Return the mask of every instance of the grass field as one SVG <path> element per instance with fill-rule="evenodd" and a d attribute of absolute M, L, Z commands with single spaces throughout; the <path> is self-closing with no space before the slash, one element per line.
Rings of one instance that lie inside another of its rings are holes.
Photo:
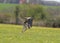
<path fill-rule="evenodd" d="M 60 29 L 58 28 L 54 28 L 40 27 L 32 27 L 32 28 L 27 30 L 26 32 L 22 33 L 21 32 L 21 31 L 23 27 L 19 25 L 14 25 L 4 24 L 0 24 L 0 43 L 60 43 Z"/>
<path fill-rule="evenodd" d="M 10 8 L 15 7 L 18 5 L 24 7 L 24 5 L 14 4 L 4 4 L 0 3 L 0 11 L 3 10 L 9 9 L 10 11 Z M 50 8 L 54 8 L 55 9 L 60 8 L 60 6 L 44 6 L 42 5 L 45 9 Z M 26 6 L 27 6 L 27 5 L 26 4 Z"/>

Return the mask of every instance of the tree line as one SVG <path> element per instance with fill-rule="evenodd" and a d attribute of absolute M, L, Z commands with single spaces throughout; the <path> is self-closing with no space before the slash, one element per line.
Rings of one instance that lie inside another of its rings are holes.
<path fill-rule="evenodd" d="M 29 4 L 25 5 L 26 4 L 22 5 L 19 5 L 18 8 L 15 7 L 11 9 L 5 10 L 10 12 L 7 12 L 0 14 L 1 15 L 0 19 L 0 23 L 5 23 L 16 24 L 16 23 L 19 24 L 23 24 L 24 18 L 25 17 L 32 16 L 34 19 L 33 25 L 37 26 L 41 26 L 54 27 L 60 27 L 60 18 L 59 20 L 60 16 L 59 14 L 60 14 L 59 12 L 57 15 L 56 13 L 57 11 L 56 10 L 58 10 L 58 13 L 60 10 L 55 8 L 54 10 L 53 6 L 52 8 L 48 8 L 41 5 L 27 5 Z M 16 22 L 16 20 L 17 20 L 17 21 Z M 17 22 L 18 22 L 19 23 L 17 23 Z"/>

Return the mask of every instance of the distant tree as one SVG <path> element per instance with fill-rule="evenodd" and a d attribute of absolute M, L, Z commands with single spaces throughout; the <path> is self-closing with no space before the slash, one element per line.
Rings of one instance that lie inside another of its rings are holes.
<path fill-rule="evenodd" d="M 19 6 L 16 6 L 15 16 L 16 18 L 16 24 L 18 24 L 19 18 L 18 20 L 19 10 Z"/>

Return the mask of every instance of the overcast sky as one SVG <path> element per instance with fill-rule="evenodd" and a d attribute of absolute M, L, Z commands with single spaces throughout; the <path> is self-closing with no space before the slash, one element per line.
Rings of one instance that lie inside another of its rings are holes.
<path fill-rule="evenodd" d="M 48 1 L 55 1 L 60 2 L 60 0 L 45 0 Z"/>

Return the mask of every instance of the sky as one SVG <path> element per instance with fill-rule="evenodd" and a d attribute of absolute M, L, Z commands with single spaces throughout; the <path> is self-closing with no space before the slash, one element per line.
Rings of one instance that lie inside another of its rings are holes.
<path fill-rule="evenodd" d="M 48 1 L 55 1 L 60 2 L 60 0 L 45 0 Z"/>

